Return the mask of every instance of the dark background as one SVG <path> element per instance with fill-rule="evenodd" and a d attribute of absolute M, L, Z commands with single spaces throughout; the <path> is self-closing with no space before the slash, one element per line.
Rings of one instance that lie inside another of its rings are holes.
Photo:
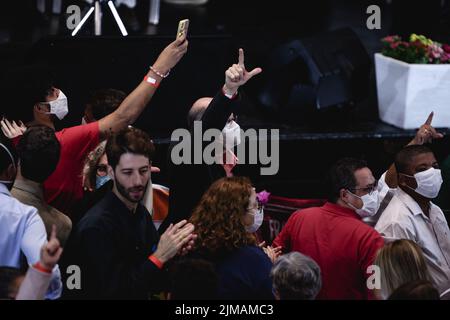
<path fill-rule="evenodd" d="M 167 183 L 166 163 L 168 142 L 173 129 L 185 126 L 186 112 L 198 97 L 214 95 L 223 84 L 226 68 L 237 61 L 238 47 L 244 47 L 247 69 L 259 66 L 265 69 L 270 54 L 274 49 L 290 40 L 313 36 L 321 32 L 349 27 L 357 34 L 372 61 L 374 53 L 381 49 L 380 38 L 392 34 L 408 35 L 412 33 L 423 34 L 437 41 L 450 42 L 450 1 L 334 1 L 326 0 L 304 1 L 264 1 L 210 0 L 206 5 L 198 7 L 173 5 L 162 2 L 159 26 L 147 25 L 148 1 L 139 1 L 134 13 L 122 8 L 118 9 L 131 35 L 123 39 L 111 19 L 109 12 L 105 12 L 103 37 L 93 37 L 93 25 L 89 22 L 75 39 L 65 25 L 66 18 L 65 9 L 70 4 L 84 4 L 79 1 L 63 1 L 63 15 L 37 14 L 35 1 L 5 1 L 0 4 L 0 76 L 12 67 L 44 62 L 50 64 L 56 72 L 57 84 L 69 98 L 69 114 L 60 125 L 64 127 L 80 123 L 88 93 L 99 88 L 111 87 L 130 92 L 141 80 L 160 52 L 175 36 L 178 20 L 188 17 L 191 21 L 189 35 L 190 42 L 188 52 L 167 78 L 135 125 L 149 132 L 157 145 L 156 163 L 163 171 L 152 178 L 157 182 Z M 281 114 L 267 112 L 258 103 L 256 96 L 263 83 L 264 75 L 254 79 L 246 85 L 247 103 L 240 120 L 241 127 L 268 128 L 279 128 L 281 133 L 280 152 L 280 172 L 274 176 L 259 176 L 259 166 L 242 165 L 239 169 L 240 173 L 250 176 L 259 189 L 265 188 L 278 195 L 303 198 L 324 196 L 321 183 L 324 172 L 337 159 L 343 156 L 362 157 L 368 161 L 376 176 L 380 175 L 393 160 L 393 154 L 414 136 L 415 130 L 401 130 L 382 123 L 378 119 L 374 69 L 372 64 L 369 78 L 367 95 L 354 106 L 342 108 L 334 108 L 316 114 L 314 119 L 285 117 Z M 16 119 L 27 112 L 26 107 L 17 103 L 19 93 L 6 91 L 1 86 L 1 113 Z M 382 30 L 367 30 L 367 7 L 372 4 L 381 6 Z M 449 141 L 448 137 L 434 143 L 433 148 L 441 161 L 448 155 Z"/>

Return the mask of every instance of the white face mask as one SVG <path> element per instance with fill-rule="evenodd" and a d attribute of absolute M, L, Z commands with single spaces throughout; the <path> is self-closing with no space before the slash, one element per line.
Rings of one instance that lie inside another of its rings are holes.
<path fill-rule="evenodd" d="M 231 149 L 235 146 L 240 144 L 241 142 L 240 126 L 233 120 L 228 123 L 225 126 L 222 131 L 222 134 L 225 141 L 225 149 Z"/>
<path fill-rule="evenodd" d="M 250 226 L 246 226 L 246 231 L 250 233 L 254 233 L 255 232 L 259 229 L 263 222 L 264 215 L 264 211 L 262 207 L 261 209 L 257 211 L 257 213 L 253 215 L 254 217 L 254 221 L 252 225 Z"/>
<path fill-rule="evenodd" d="M 44 102 L 49 104 L 50 106 L 50 110 L 51 111 L 46 114 L 54 114 L 61 120 L 67 115 L 68 111 L 68 103 L 67 98 L 64 93 L 60 90 L 59 89 L 59 94 L 57 99 L 49 102 Z"/>
<path fill-rule="evenodd" d="M 379 207 L 378 192 L 377 190 L 373 191 L 371 194 L 367 194 L 361 197 L 347 190 L 349 192 L 356 197 L 362 200 L 363 204 L 363 207 L 358 209 L 350 203 L 346 203 L 354 209 L 357 214 L 363 218 L 374 216 L 377 212 Z"/>
<path fill-rule="evenodd" d="M 438 195 L 443 181 L 440 169 L 436 169 L 432 167 L 427 170 L 414 174 L 413 178 L 415 178 L 417 185 L 416 189 L 413 189 L 417 193 L 427 198 L 432 199 L 436 198 Z M 406 175 L 405 176 L 411 177 L 413 176 Z M 412 188 L 408 186 L 411 190 Z"/>

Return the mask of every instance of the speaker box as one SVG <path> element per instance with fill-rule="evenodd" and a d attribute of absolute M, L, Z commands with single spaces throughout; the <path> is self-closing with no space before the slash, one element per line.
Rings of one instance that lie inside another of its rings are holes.
<path fill-rule="evenodd" d="M 258 94 L 258 100 L 266 111 L 284 119 L 295 121 L 292 115 L 299 116 L 304 120 L 308 120 L 315 116 L 323 115 L 325 110 L 331 112 L 354 105 L 368 96 L 371 61 L 365 49 L 357 36 L 351 29 L 347 28 L 315 35 L 316 36 L 288 42 L 275 48 L 269 55 L 267 60 L 264 82 Z"/>

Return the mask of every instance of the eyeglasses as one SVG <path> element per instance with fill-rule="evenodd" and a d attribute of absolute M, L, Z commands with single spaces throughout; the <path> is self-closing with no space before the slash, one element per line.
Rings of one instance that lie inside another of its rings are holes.
<path fill-rule="evenodd" d="M 98 175 L 101 176 L 103 176 L 107 174 L 107 165 L 105 164 L 100 164 L 96 166 L 96 170 Z"/>
<path fill-rule="evenodd" d="M 372 193 L 378 189 L 378 181 L 377 179 L 374 183 L 366 187 L 362 188 L 353 188 L 349 190 L 355 191 L 360 190 L 367 194 L 371 195 Z"/>

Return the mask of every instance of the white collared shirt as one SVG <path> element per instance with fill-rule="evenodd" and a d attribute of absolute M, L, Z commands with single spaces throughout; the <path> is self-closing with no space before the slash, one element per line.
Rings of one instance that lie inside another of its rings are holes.
<path fill-rule="evenodd" d="M 378 181 L 377 189 L 378 193 L 378 201 L 379 207 L 375 215 L 373 216 L 363 218 L 363 222 L 372 227 L 376 227 L 375 226 L 382 213 L 389 203 L 396 188 L 390 188 L 385 181 L 387 171 L 382 175 Z"/>
<path fill-rule="evenodd" d="M 430 207 L 429 218 L 424 214 L 417 202 L 400 188 L 397 188 L 393 197 L 389 204 L 383 212 L 375 227 L 376 230 L 382 235 L 386 242 L 390 242 L 399 239 L 408 239 L 413 241 L 420 246 L 424 254 L 432 280 L 437 288 L 441 293 L 450 287 L 450 231 L 444 215 L 441 209 L 430 201 Z"/>
<path fill-rule="evenodd" d="M 47 233 L 43 222 L 38 213 L 36 208 L 29 206 L 23 204 L 16 199 L 12 197 L 9 191 L 3 183 L 0 183 L 0 266 L 4 266 L 20 268 L 21 256 L 21 252 L 25 256 L 29 265 L 34 264 L 40 260 L 40 254 L 41 248 L 47 241 Z M 53 271 L 51 284 L 46 297 L 50 299 L 56 299 L 60 297 L 62 292 L 62 287 L 60 271 L 57 265 Z"/>

